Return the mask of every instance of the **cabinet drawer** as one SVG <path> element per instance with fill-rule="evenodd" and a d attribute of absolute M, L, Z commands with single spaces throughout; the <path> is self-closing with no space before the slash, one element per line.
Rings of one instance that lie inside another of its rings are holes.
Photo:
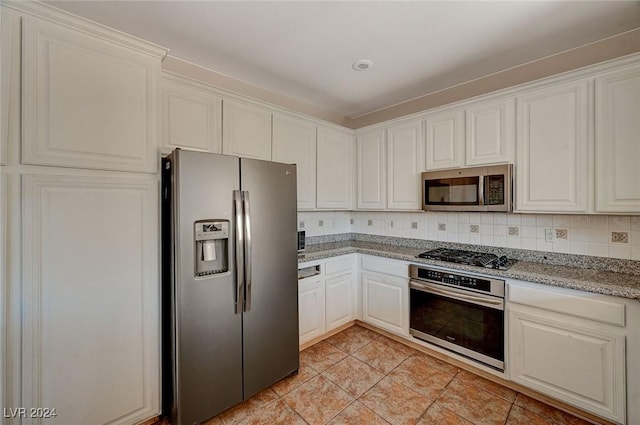
<path fill-rule="evenodd" d="M 366 256 L 361 256 L 361 268 L 364 270 L 372 271 L 400 277 L 408 278 L 408 264 L 401 261 L 383 259 L 378 257 Z"/>
<path fill-rule="evenodd" d="M 565 289 L 550 290 L 545 288 L 536 288 L 528 286 L 509 285 L 509 301 L 511 302 L 569 315 L 592 320 L 599 322 L 623 327 L 625 324 L 625 305 L 594 298 L 595 294 L 586 293 Z"/>
<path fill-rule="evenodd" d="M 336 259 L 327 261 L 325 264 L 325 275 L 332 275 L 343 272 L 352 272 L 352 264 L 353 258 L 350 256 L 347 257 L 343 257 Z"/>

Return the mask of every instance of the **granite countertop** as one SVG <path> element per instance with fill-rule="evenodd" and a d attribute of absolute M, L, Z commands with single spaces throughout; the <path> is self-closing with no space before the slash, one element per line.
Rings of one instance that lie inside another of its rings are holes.
<path fill-rule="evenodd" d="M 506 278 L 526 281 L 614 296 L 640 300 L 640 274 L 632 273 L 624 273 L 603 269 L 572 266 L 520 260 L 508 270 L 497 270 L 432 260 L 417 258 L 416 255 L 424 251 L 424 247 L 411 247 L 357 240 L 348 240 L 344 241 L 324 243 L 309 245 L 303 254 L 299 255 L 299 262 L 305 262 L 354 253 L 368 254 L 388 258 L 412 262 L 418 264 L 427 264 Z"/>

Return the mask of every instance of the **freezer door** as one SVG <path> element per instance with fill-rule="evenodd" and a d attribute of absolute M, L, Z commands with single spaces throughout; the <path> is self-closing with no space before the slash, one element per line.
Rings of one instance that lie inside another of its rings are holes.
<path fill-rule="evenodd" d="M 178 417 L 173 423 L 190 425 L 195 422 L 201 422 L 242 401 L 243 397 L 242 380 L 242 314 L 235 311 L 236 284 L 234 231 L 236 227 L 233 198 L 234 190 L 239 189 L 239 158 L 219 155 L 179 150 L 174 152 L 173 200 L 175 245 L 174 250 L 175 264 L 173 296 L 174 300 L 174 407 Z M 228 257 L 229 270 L 221 273 L 195 277 L 194 272 L 198 251 L 196 247 L 194 223 L 202 220 L 229 220 Z"/>
<path fill-rule="evenodd" d="M 292 373 L 299 368 L 298 335 L 297 241 L 297 217 L 296 172 L 295 165 L 290 165 L 242 158 L 241 163 L 241 186 L 249 205 L 250 217 L 249 235 L 245 238 L 251 242 L 250 254 L 245 260 L 246 301 L 243 322 L 244 356 L 244 393 L 245 399 Z"/>

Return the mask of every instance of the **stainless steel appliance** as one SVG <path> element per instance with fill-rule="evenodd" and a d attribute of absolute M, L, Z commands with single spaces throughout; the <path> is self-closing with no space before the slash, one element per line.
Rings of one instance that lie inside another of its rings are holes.
<path fill-rule="evenodd" d="M 505 256 L 498 256 L 494 254 L 462 250 L 442 248 L 437 248 L 417 255 L 417 257 L 422 258 L 464 264 L 496 269 L 506 270 L 518 261 L 514 259 L 510 259 Z"/>
<path fill-rule="evenodd" d="M 174 425 L 199 423 L 246 399 L 299 369 L 298 339 L 296 167 L 292 165 L 176 149 L 163 163 L 163 411 L 171 416 Z"/>
<path fill-rule="evenodd" d="M 410 265 L 410 335 L 475 360 L 499 370 L 504 371 L 504 281 L 479 275 L 427 266 Z"/>
<path fill-rule="evenodd" d="M 507 212 L 512 211 L 512 164 L 466 168 L 427 172 L 422 172 L 422 186 L 423 210 L 446 211 L 494 211 Z"/>

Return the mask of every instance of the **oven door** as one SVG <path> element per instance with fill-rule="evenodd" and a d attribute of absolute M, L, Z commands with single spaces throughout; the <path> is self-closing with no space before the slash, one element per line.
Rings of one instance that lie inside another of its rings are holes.
<path fill-rule="evenodd" d="M 412 281 L 410 283 L 410 333 L 415 337 L 463 355 L 503 371 L 504 367 L 504 299 L 427 282 Z"/>

